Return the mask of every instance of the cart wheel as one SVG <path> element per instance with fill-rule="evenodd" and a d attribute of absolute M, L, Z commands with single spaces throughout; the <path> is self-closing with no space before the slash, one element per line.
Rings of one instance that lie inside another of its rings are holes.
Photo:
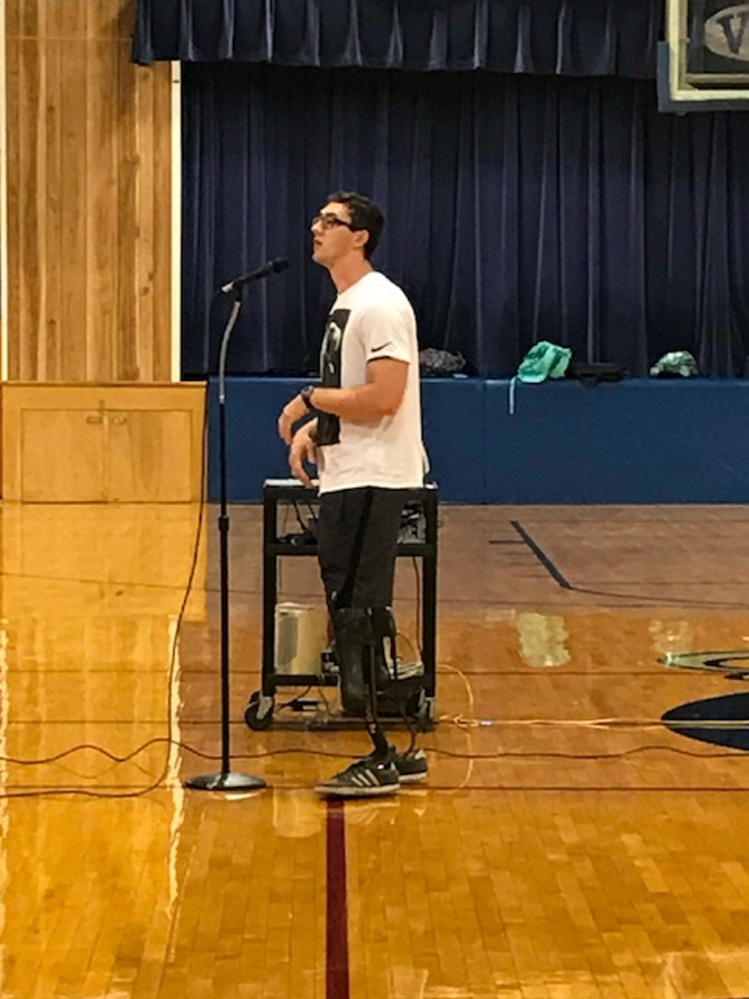
<path fill-rule="evenodd" d="M 253 730 L 259 731 L 267 729 L 272 723 L 274 703 L 274 697 L 264 695 L 259 691 L 255 691 L 251 696 L 244 715 L 245 721 L 249 728 Z"/>

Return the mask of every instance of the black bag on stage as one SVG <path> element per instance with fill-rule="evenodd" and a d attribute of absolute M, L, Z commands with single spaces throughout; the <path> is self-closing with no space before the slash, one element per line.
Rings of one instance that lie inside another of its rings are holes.
<path fill-rule="evenodd" d="M 616 363 L 610 362 L 576 362 L 572 361 L 567 371 L 567 377 L 576 379 L 593 386 L 603 382 L 614 382 L 622 380 L 628 373 L 624 367 Z"/>

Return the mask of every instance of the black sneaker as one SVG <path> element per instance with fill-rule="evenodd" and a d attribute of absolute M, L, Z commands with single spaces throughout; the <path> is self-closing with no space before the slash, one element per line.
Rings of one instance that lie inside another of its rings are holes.
<path fill-rule="evenodd" d="M 363 797 L 378 797 L 397 793 L 400 784 L 399 773 L 393 761 L 389 758 L 375 758 L 370 756 L 357 761 L 339 773 L 316 786 L 315 791 L 323 796 L 348 798 Z"/>
<path fill-rule="evenodd" d="M 392 752 L 392 759 L 398 774 L 400 782 L 405 784 L 418 782 L 428 777 L 428 763 L 426 755 L 423 749 L 416 749 L 402 754 L 396 751 Z"/>

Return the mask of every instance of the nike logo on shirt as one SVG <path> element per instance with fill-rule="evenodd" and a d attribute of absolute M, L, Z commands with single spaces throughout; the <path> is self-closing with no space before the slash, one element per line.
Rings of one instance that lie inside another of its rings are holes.
<path fill-rule="evenodd" d="M 387 347 L 387 346 L 391 345 L 392 341 L 387 341 L 381 345 L 371 348 L 371 353 L 375 353 L 381 351 Z"/>

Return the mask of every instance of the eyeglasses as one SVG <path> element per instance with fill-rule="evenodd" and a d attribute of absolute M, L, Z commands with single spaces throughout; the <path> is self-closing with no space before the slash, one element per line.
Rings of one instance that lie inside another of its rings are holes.
<path fill-rule="evenodd" d="M 329 213 L 315 215 L 311 222 L 311 228 L 318 224 L 324 229 L 329 229 L 342 226 L 348 227 L 351 231 L 355 231 L 353 224 L 337 217 L 336 215 Z"/>

